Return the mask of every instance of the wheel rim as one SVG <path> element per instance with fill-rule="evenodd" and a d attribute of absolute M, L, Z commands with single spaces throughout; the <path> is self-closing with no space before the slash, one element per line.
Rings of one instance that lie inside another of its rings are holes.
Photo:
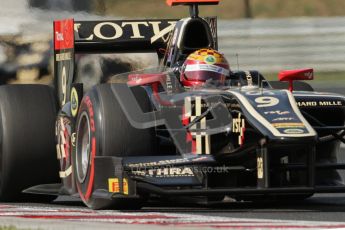
<path fill-rule="evenodd" d="M 79 182 L 82 183 L 84 182 L 87 176 L 88 170 L 90 163 L 91 158 L 90 160 L 91 155 L 90 153 L 91 139 L 91 135 L 89 122 L 89 118 L 86 112 L 84 112 L 81 116 L 77 128 L 76 160 L 76 171 L 77 177 Z"/>

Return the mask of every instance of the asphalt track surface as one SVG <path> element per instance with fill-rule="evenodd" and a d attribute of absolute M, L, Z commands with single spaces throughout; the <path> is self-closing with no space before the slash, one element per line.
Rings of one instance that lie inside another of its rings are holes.
<path fill-rule="evenodd" d="M 101 211 L 94 211 L 84 207 L 80 202 L 72 201 L 68 198 L 59 198 L 60 201 L 49 204 L 29 203 L 22 203 L 0 204 L 0 226 L 14 225 L 20 228 L 39 229 L 109 229 L 113 228 L 124 229 L 142 229 L 146 227 L 153 229 L 269 229 L 345 229 L 345 194 L 340 195 L 325 194 L 321 196 L 316 196 L 301 202 L 265 203 L 231 203 L 214 205 L 207 207 L 202 206 L 180 205 L 174 205 L 165 203 L 155 204 L 138 211 L 126 212 L 113 211 L 109 210 Z"/>

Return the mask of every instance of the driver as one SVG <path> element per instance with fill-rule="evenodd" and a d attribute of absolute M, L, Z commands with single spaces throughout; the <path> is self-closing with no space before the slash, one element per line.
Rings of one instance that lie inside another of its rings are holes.
<path fill-rule="evenodd" d="M 215 50 L 209 48 L 205 48 L 196 51 L 190 54 L 185 61 L 181 68 L 180 75 L 180 80 L 184 87 L 189 88 L 204 85 L 206 81 L 210 80 L 216 82 L 221 85 L 224 85 L 226 80 L 230 75 L 230 67 L 228 62 L 222 54 Z"/>

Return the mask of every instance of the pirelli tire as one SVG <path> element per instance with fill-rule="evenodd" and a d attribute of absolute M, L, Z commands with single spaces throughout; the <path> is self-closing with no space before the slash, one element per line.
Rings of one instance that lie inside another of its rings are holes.
<path fill-rule="evenodd" d="M 56 159 L 55 134 L 55 118 L 57 111 L 57 102 L 55 98 L 53 90 L 49 87 L 44 85 L 4 85 L 0 87 L 0 153 L 0 201 L 16 201 L 33 198 L 37 201 L 38 197 L 31 196 L 21 193 L 24 189 L 35 185 L 42 184 L 56 183 L 59 181 L 58 174 L 58 163 Z M 41 196 L 42 200 L 47 201 L 47 197 Z"/>
<path fill-rule="evenodd" d="M 79 194 L 84 203 L 89 207 L 93 209 L 103 209 L 107 208 L 118 209 L 139 209 L 142 205 L 143 199 L 126 199 L 126 201 L 120 201 L 96 198 L 93 197 L 93 188 L 95 175 L 94 160 L 96 156 L 115 156 L 119 157 L 130 156 L 143 156 L 152 155 L 155 151 L 156 146 L 155 133 L 155 129 L 137 129 L 131 126 L 120 105 L 113 93 L 111 88 L 111 84 L 103 84 L 93 87 L 82 99 L 76 123 L 76 151 L 72 154 L 73 162 L 73 170 L 76 183 Z M 142 88 L 138 87 L 133 90 L 134 94 L 143 108 L 151 108 L 151 104 L 146 91 Z"/>

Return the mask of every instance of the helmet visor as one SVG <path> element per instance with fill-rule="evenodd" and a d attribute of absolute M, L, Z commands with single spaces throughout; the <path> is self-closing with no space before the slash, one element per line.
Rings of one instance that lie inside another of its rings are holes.
<path fill-rule="evenodd" d="M 229 70 L 219 66 L 213 65 L 199 64 L 195 64 L 197 65 L 187 65 L 184 73 L 187 80 L 196 81 L 206 81 L 210 79 L 224 81 L 226 77 L 228 77 L 230 73 L 230 71 Z"/>

